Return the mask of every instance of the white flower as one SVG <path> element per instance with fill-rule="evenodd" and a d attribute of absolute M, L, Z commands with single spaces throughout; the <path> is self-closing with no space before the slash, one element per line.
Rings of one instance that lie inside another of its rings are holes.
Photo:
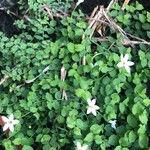
<path fill-rule="evenodd" d="M 19 122 L 19 120 L 15 120 L 13 114 L 11 114 L 8 118 L 4 116 L 2 116 L 2 119 L 4 123 L 3 130 L 4 131 L 6 131 L 8 128 L 12 133 L 14 130 L 14 125 L 18 124 Z"/>
<path fill-rule="evenodd" d="M 123 57 L 122 53 L 120 58 L 121 60 L 117 65 L 117 67 L 120 68 L 124 67 L 129 74 L 130 72 L 130 66 L 134 65 L 134 62 L 130 61 L 128 61 L 129 57 L 129 55 L 127 54 Z"/>
<path fill-rule="evenodd" d="M 91 100 L 89 99 L 87 100 L 88 104 L 87 114 L 88 114 L 92 113 L 95 117 L 96 116 L 96 112 L 99 108 L 99 106 L 95 105 L 96 101 L 96 99 Z"/>
<path fill-rule="evenodd" d="M 112 128 L 116 129 L 116 120 L 110 120 L 109 123 L 110 123 Z"/>
<path fill-rule="evenodd" d="M 75 150 L 88 150 L 88 145 L 84 145 L 82 146 L 80 142 L 77 142 L 77 149 Z"/>
<path fill-rule="evenodd" d="M 78 0 L 78 2 L 76 4 L 75 8 L 79 5 L 85 1 L 83 0 Z"/>

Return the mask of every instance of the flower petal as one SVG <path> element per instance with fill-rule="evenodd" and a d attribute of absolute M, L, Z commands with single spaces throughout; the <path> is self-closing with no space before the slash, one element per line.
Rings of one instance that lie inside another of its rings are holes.
<path fill-rule="evenodd" d="M 116 120 L 110 120 L 109 123 L 110 123 L 112 128 L 116 129 Z"/>
<path fill-rule="evenodd" d="M 111 124 L 111 127 L 115 129 L 116 129 L 116 124 Z"/>
<path fill-rule="evenodd" d="M 95 105 L 94 108 L 95 110 L 99 110 L 101 108 L 99 106 Z"/>
<path fill-rule="evenodd" d="M 77 144 L 77 149 L 81 149 L 81 144 L 82 143 L 78 142 L 77 142 L 76 146 Z"/>
<path fill-rule="evenodd" d="M 124 58 L 123 58 L 125 62 L 127 62 L 129 58 L 129 55 L 127 54 L 125 54 Z"/>
<path fill-rule="evenodd" d="M 130 67 L 126 65 L 125 64 L 125 68 L 128 73 L 130 73 Z"/>
<path fill-rule="evenodd" d="M 92 113 L 95 117 L 96 115 L 96 110 L 94 109 L 92 109 Z"/>
<path fill-rule="evenodd" d="M 9 121 L 13 121 L 14 119 L 14 115 L 12 113 L 9 117 Z"/>
<path fill-rule="evenodd" d="M 92 101 L 90 100 L 92 99 L 88 99 L 87 102 L 90 107 Z"/>
<path fill-rule="evenodd" d="M 3 116 L 2 115 L 2 119 L 5 123 L 9 121 L 9 119 L 7 117 Z"/>
<path fill-rule="evenodd" d="M 121 62 L 120 61 L 117 65 L 118 69 L 119 68 L 123 67 L 123 63 Z"/>
<path fill-rule="evenodd" d="M 7 122 L 3 127 L 3 131 L 7 131 L 5 130 L 9 129 L 9 124 Z"/>
<path fill-rule="evenodd" d="M 14 125 L 18 124 L 19 122 L 19 120 L 13 120 L 12 123 Z"/>
<path fill-rule="evenodd" d="M 91 102 L 92 105 L 95 105 L 96 101 L 96 99 L 93 99 Z"/>
<path fill-rule="evenodd" d="M 120 57 L 121 61 L 121 63 L 124 59 L 123 55 L 122 53 Z"/>
<path fill-rule="evenodd" d="M 87 150 L 88 149 L 88 145 L 83 145 L 82 148 L 83 150 Z"/>
<path fill-rule="evenodd" d="M 9 124 L 9 128 L 12 133 L 14 130 L 14 125 L 13 124 Z"/>
<path fill-rule="evenodd" d="M 128 61 L 127 64 L 129 66 L 133 66 L 134 64 L 134 62 L 130 61 Z"/>
<path fill-rule="evenodd" d="M 92 108 L 90 107 L 88 107 L 87 112 L 87 114 L 90 114 L 92 112 Z"/>

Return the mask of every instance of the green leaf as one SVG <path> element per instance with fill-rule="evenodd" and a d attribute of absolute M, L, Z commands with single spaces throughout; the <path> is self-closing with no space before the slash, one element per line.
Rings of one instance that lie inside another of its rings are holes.
<path fill-rule="evenodd" d="M 59 115 L 58 114 L 57 120 L 59 124 L 61 124 L 65 122 L 65 120 L 63 116 Z"/>
<path fill-rule="evenodd" d="M 102 130 L 103 132 L 103 127 L 97 124 L 95 124 L 91 126 L 90 129 L 93 134 L 99 134 Z"/>
<path fill-rule="evenodd" d="M 143 105 L 147 107 L 150 106 L 150 100 L 148 98 L 143 100 Z"/>
<path fill-rule="evenodd" d="M 130 126 L 134 128 L 138 126 L 138 124 L 139 124 L 137 119 L 134 115 L 130 114 L 127 116 L 127 121 L 129 125 Z"/>
<path fill-rule="evenodd" d="M 92 142 L 94 138 L 93 133 L 88 133 L 84 139 L 85 142 L 91 143 Z"/>
<path fill-rule="evenodd" d="M 124 19 L 123 15 L 119 15 L 116 17 L 119 22 L 123 22 L 124 20 Z"/>
<path fill-rule="evenodd" d="M 144 106 L 139 102 L 137 102 L 137 103 L 133 105 L 132 110 L 132 112 L 135 116 L 137 114 L 141 114 L 143 112 L 144 108 Z"/>
<path fill-rule="evenodd" d="M 81 28 L 85 29 L 87 25 L 86 24 L 85 22 L 81 21 L 77 23 L 76 26 Z"/>
<path fill-rule="evenodd" d="M 33 150 L 33 148 L 32 147 L 28 145 L 24 145 L 22 149 L 23 150 Z"/>
<path fill-rule="evenodd" d="M 136 10 L 143 10 L 144 8 L 142 5 L 137 2 L 136 5 Z"/>
<path fill-rule="evenodd" d="M 77 119 L 76 122 L 76 126 L 80 128 L 82 130 L 86 130 L 87 126 L 87 124 L 80 119 Z"/>
<path fill-rule="evenodd" d="M 147 35 L 150 40 L 150 31 L 147 31 Z"/>
<path fill-rule="evenodd" d="M 33 144 L 33 139 L 31 138 L 19 137 L 17 138 L 12 142 L 16 145 L 29 145 Z"/>
<path fill-rule="evenodd" d="M 132 143 L 136 140 L 137 136 L 134 131 L 130 131 L 129 136 L 129 142 Z"/>
<path fill-rule="evenodd" d="M 69 117 L 67 117 L 67 126 L 70 128 L 74 128 L 76 123 L 75 120 L 75 118 Z"/>
<path fill-rule="evenodd" d="M 76 44 L 75 47 L 75 51 L 79 52 L 83 51 L 81 52 L 85 51 L 85 45 L 81 44 Z"/>
<path fill-rule="evenodd" d="M 139 20 L 143 23 L 147 22 L 146 21 L 146 16 L 142 14 L 139 14 Z"/>
<path fill-rule="evenodd" d="M 88 83 L 87 80 L 86 80 L 82 78 L 81 77 L 79 81 L 80 83 L 80 87 L 85 90 L 87 90 L 89 85 L 86 83 Z"/>
<path fill-rule="evenodd" d="M 117 146 L 114 150 L 122 150 L 122 147 L 121 146 Z"/>
<path fill-rule="evenodd" d="M 6 150 L 15 150 L 15 149 L 10 140 L 4 140 L 1 142 L 3 142 L 5 149 Z"/>
<path fill-rule="evenodd" d="M 146 128 L 146 125 L 144 125 L 140 124 L 139 126 L 141 127 L 138 129 L 138 134 L 145 134 L 147 126 Z"/>
<path fill-rule="evenodd" d="M 81 89 L 77 89 L 76 91 L 76 95 L 81 98 L 84 98 L 86 100 L 90 98 L 91 98 L 91 93 L 85 90 Z"/>
<path fill-rule="evenodd" d="M 111 81 L 109 77 L 107 76 L 103 78 L 102 82 L 105 86 L 106 85 Z"/>
<path fill-rule="evenodd" d="M 88 90 L 89 86 L 91 85 L 93 81 L 92 80 L 88 80 L 87 78 L 80 77 L 78 80 L 80 84 L 80 87 L 85 90 Z"/>
<path fill-rule="evenodd" d="M 103 141 L 103 140 L 102 136 L 98 135 L 97 134 L 94 138 L 97 145 L 100 145 Z"/>
<path fill-rule="evenodd" d="M 144 59 L 142 60 L 141 61 L 141 65 L 143 68 L 147 66 L 147 61 L 148 60 Z"/>
<path fill-rule="evenodd" d="M 12 142 L 16 145 L 20 145 L 21 143 L 21 138 L 17 138 Z"/>
<path fill-rule="evenodd" d="M 118 15 L 118 11 L 116 10 L 112 10 L 110 14 L 111 17 L 116 17 Z"/>
<path fill-rule="evenodd" d="M 76 29 L 75 34 L 75 36 L 80 36 L 81 37 L 83 35 L 84 31 L 83 29 Z"/>
<path fill-rule="evenodd" d="M 147 21 L 150 22 L 150 12 L 147 12 Z"/>
<path fill-rule="evenodd" d="M 58 42 L 53 43 L 52 41 L 50 44 L 51 48 L 51 52 L 53 55 L 57 55 L 57 54 L 59 50 Z"/>
<path fill-rule="evenodd" d="M 51 20 L 50 22 L 50 26 L 53 27 L 55 27 L 57 23 L 55 20 Z"/>
<path fill-rule="evenodd" d="M 33 113 L 36 113 L 37 112 L 37 108 L 35 107 L 30 107 L 30 111 Z"/>
<path fill-rule="evenodd" d="M 46 100 L 53 100 L 52 95 L 50 93 L 46 93 Z"/>
<path fill-rule="evenodd" d="M 43 146 L 43 150 L 57 150 L 55 148 L 51 147 L 51 145 L 50 144 L 46 144 Z"/>
<path fill-rule="evenodd" d="M 133 83 L 137 84 L 141 83 L 141 81 L 139 75 L 136 73 L 135 73 L 133 81 Z"/>
<path fill-rule="evenodd" d="M 126 137 L 122 137 L 122 139 L 121 137 L 119 141 L 120 145 L 121 145 L 125 147 L 127 147 L 129 143 L 128 142 L 128 138 Z"/>
<path fill-rule="evenodd" d="M 41 142 L 43 143 L 47 142 L 46 143 L 50 141 L 51 138 L 50 135 L 46 134 L 42 136 L 44 137 L 41 138 Z"/>
<path fill-rule="evenodd" d="M 139 144 L 141 148 L 146 148 L 144 149 L 148 148 L 149 138 L 144 134 L 140 134 L 139 137 Z"/>
<path fill-rule="evenodd" d="M 131 17 L 131 15 L 129 14 L 125 14 L 124 17 L 125 20 L 129 20 Z"/>
<path fill-rule="evenodd" d="M 73 130 L 75 135 L 80 136 L 82 135 L 81 132 L 80 128 L 76 127 L 75 126 L 74 130 Z"/>
<path fill-rule="evenodd" d="M 113 93 L 111 96 L 111 100 L 112 98 L 111 103 L 116 104 L 114 103 L 119 103 L 120 99 L 119 95 L 117 94 L 119 93 Z"/>
<path fill-rule="evenodd" d="M 148 120 L 148 115 L 146 110 L 144 110 L 142 114 L 139 115 L 139 120 L 142 122 L 140 123 L 147 124 Z"/>
<path fill-rule="evenodd" d="M 67 45 L 67 49 L 72 53 L 76 52 L 75 51 L 75 45 L 72 43 L 68 43 Z"/>
<path fill-rule="evenodd" d="M 118 139 L 117 135 L 112 135 L 109 137 L 108 144 L 109 144 L 113 146 L 117 145 L 118 143 L 119 137 Z"/>
<path fill-rule="evenodd" d="M 125 112 L 126 108 L 123 102 L 119 104 L 119 109 L 122 114 Z"/>
<path fill-rule="evenodd" d="M 134 13 L 136 9 L 135 7 L 131 5 L 127 5 L 126 8 L 127 12 L 129 12 Z"/>

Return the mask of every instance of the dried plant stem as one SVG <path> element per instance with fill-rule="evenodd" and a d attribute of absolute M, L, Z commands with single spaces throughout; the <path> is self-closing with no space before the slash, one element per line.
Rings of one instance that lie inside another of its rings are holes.
<path fill-rule="evenodd" d="M 107 13 L 110 8 L 110 6 L 113 6 L 111 5 L 106 9 L 108 10 L 101 9 L 101 13 L 98 12 L 95 16 L 94 18 L 90 18 L 94 16 L 93 15 L 89 18 L 86 19 L 91 20 L 92 20 L 89 26 L 89 28 L 90 28 L 94 29 L 93 32 L 94 30 L 95 32 L 96 27 L 95 26 L 97 26 L 102 24 L 106 24 L 104 25 L 108 26 L 117 32 L 118 32 L 122 35 L 123 39 L 123 41 L 122 39 L 123 44 L 127 45 L 131 45 L 133 47 L 135 46 L 133 45 L 140 44 L 150 45 L 150 42 L 147 41 L 141 38 L 135 36 L 126 32 L 111 18 L 107 15 Z M 101 42 L 102 41 L 107 41 L 107 38 L 102 38 L 104 39 L 99 38 L 95 38 L 96 40 Z M 99 19 L 98 17 L 100 13 L 101 15 L 101 16 Z M 130 38 L 134 39 L 136 40 L 130 40 Z M 94 28 L 93 27 L 93 25 L 95 25 L 94 27 Z M 97 24 L 95 23 L 96 21 L 97 23 Z M 113 4 L 113 1 L 112 2 Z M 93 36 L 93 33 L 92 34 Z"/>
<path fill-rule="evenodd" d="M 127 4 L 131 1 L 129 0 L 124 0 L 124 2 L 121 9 L 124 10 L 126 5 L 129 5 Z"/>
<path fill-rule="evenodd" d="M 123 42 L 124 45 L 129 45 L 133 44 L 136 45 L 141 44 L 150 45 L 150 42 L 144 41 L 146 42 L 142 41 L 136 41 L 128 40 L 124 39 Z"/>
<path fill-rule="evenodd" d="M 108 13 L 112 6 L 116 1 L 117 0 L 111 0 L 111 1 L 106 9 L 106 13 Z"/>
<path fill-rule="evenodd" d="M 0 85 L 2 85 L 9 77 L 10 76 L 6 75 L 0 80 Z"/>

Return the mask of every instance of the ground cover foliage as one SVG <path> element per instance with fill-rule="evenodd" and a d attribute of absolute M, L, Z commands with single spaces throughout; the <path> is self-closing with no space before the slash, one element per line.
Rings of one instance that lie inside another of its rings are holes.
<path fill-rule="evenodd" d="M 150 130 L 149 124 L 150 88 L 149 84 L 150 82 L 150 47 L 147 43 L 143 45 L 140 39 L 138 44 L 132 43 L 128 45 L 124 45 L 122 41 L 123 37 L 121 33 L 114 30 L 108 26 L 106 30 L 107 41 L 99 42 L 90 37 L 91 30 L 89 30 L 85 15 L 79 10 L 70 11 L 72 6 L 72 1 L 38 0 L 28 1 L 28 5 L 20 5 L 21 14 L 26 13 L 24 17 L 16 21 L 16 25 L 23 32 L 8 38 L 1 31 L 0 36 L 0 74 L 1 80 L 0 88 L 1 92 L 0 97 L 1 101 L 0 106 L 0 112 L 2 116 L 8 116 L 12 113 L 19 122 L 15 127 L 15 132 L 3 131 L 4 122 L 1 117 L 0 123 L 1 125 L 1 149 L 12 150 L 18 149 L 29 150 L 35 149 L 38 150 L 73 150 L 78 148 L 83 144 L 85 148 L 94 150 L 105 149 L 125 150 L 132 149 L 130 150 L 148 149 L 150 146 L 149 142 Z M 136 2 L 126 7 L 124 11 L 121 10 L 121 6 L 117 4 L 113 5 L 108 14 L 125 32 L 148 41 L 150 40 L 150 13 L 144 10 L 143 6 Z M 117 65 L 120 61 L 120 56 L 129 54 L 129 60 L 135 63 L 130 67 L 131 71 L 130 73 L 123 67 L 119 68 Z M 88 104 L 87 99 L 96 99 L 96 104 L 99 108 L 95 117 L 92 113 L 87 114 Z M 131 37 L 131 40 L 135 41 L 135 37 Z M 51 8 L 51 13 L 49 12 L 47 8 Z"/>

